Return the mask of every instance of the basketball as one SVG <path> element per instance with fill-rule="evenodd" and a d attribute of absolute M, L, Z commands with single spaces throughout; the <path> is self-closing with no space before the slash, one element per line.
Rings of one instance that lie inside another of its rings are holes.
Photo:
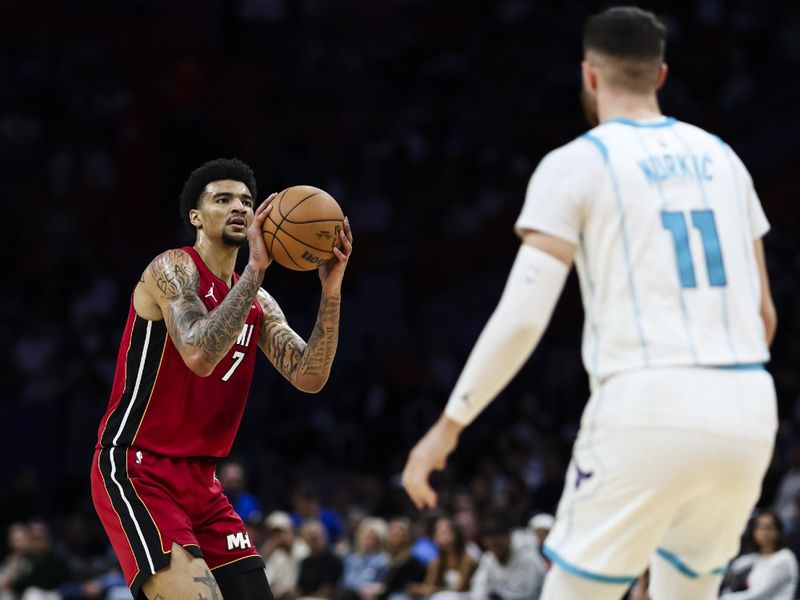
<path fill-rule="evenodd" d="M 304 185 L 298 185 L 282 190 L 274 201 L 273 208 L 264 223 L 263 230 L 264 239 L 271 256 L 281 265 L 292 270 L 303 271 L 315 269 L 335 257 L 333 248 L 339 244 L 344 215 L 336 200 L 325 191 L 315 187 Z"/>

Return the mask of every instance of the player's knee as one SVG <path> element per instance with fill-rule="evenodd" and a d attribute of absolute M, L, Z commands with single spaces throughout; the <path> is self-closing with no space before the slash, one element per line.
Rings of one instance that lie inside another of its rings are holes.
<path fill-rule="evenodd" d="M 548 573 L 546 577 L 540 600 L 585 600 L 590 598 L 594 600 L 617 600 L 624 595 L 629 585 L 595 581 L 571 574 L 555 565 Z"/>
<path fill-rule="evenodd" d="M 651 567 L 649 592 L 652 600 L 680 600 L 686 598 L 690 598 L 698 600 L 712 600 L 718 597 L 718 593 L 722 579 L 722 575 L 712 574 L 707 574 L 690 577 L 680 572 L 671 565 L 654 561 Z"/>
<path fill-rule="evenodd" d="M 225 600 L 274 600 L 264 569 L 255 569 L 247 571 L 225 578 L 219 579 L 219 586 Z"/>

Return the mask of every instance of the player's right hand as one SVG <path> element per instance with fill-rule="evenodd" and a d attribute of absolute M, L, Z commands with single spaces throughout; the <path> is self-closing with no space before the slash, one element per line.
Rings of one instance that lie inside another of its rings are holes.
<path fill-rule="evenodd" d="M 411 451 L 402 474 L 402 484 L 412 501 L 418 509 L 435 508 L 437 503 L 437 495 L 429 482 L 429 478 L 433 471 L 439 471 L 445 468 L 447 457 L 455 449 L 462 426 L 443 415 L 419 441 Z"/>
<path fill-rule="evenodd" d="M 278 193 L 272 193 L 266 200 L 259 205 L 254 214 L 254 218 L 248 229 L 249 255 L 249 264 L 254 270 L 262 272 L 269 266 L 272 261 L 272 257 L 269 253 L 264 240 L 263 231 L 263 226 L 265 221 L 273 207 L 273 202 Z"/>

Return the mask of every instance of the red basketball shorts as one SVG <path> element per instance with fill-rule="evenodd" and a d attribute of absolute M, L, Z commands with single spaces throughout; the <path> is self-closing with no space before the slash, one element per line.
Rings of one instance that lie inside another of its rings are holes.
<path fill-rule="evenodd" d="M 263 560 L 251 543 L 244 524 L 223 494 L 221 485 L 215 476 L 214 460 L 209 459 L 175 458 L 152 455 L 134 447 L 103 448 L 95 452 L 91 473 L 92 496 L 95 508 L 112 544 L 134 598 L 140 598 L 141 585 L 152 575 L 168 566 L 173 541 L 193 555 L 204 558 L 217 580 L 253 569 L 264 568 Z"/>

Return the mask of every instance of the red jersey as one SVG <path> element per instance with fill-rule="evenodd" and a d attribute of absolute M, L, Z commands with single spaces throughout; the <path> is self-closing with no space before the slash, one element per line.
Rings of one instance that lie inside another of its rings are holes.
<path fill-rule="evenodd" d="M 161 455 L 173 457 L 223 457 L 229 453 L 242 417 L 254 370 L 259 327 L 263 314 L 259 301 L 254 300 L 240 335 L 226 355 L 208 377 L 200 377 L 189 370 L 168 334 L 164 320 L 150 321 L 137 316 L 132 301 L 119 352 L 114 382 L 108 408 L 99 428 L 98 448 L 134 446 Z M 199 296 L 209 311 L 219 305 L 229 292 L 229 287 L 208 268 L 193 247 L 183 247 L 195 262 L 199 275 Z M 234 283 L 239 279 L 234 273 Z"/>

